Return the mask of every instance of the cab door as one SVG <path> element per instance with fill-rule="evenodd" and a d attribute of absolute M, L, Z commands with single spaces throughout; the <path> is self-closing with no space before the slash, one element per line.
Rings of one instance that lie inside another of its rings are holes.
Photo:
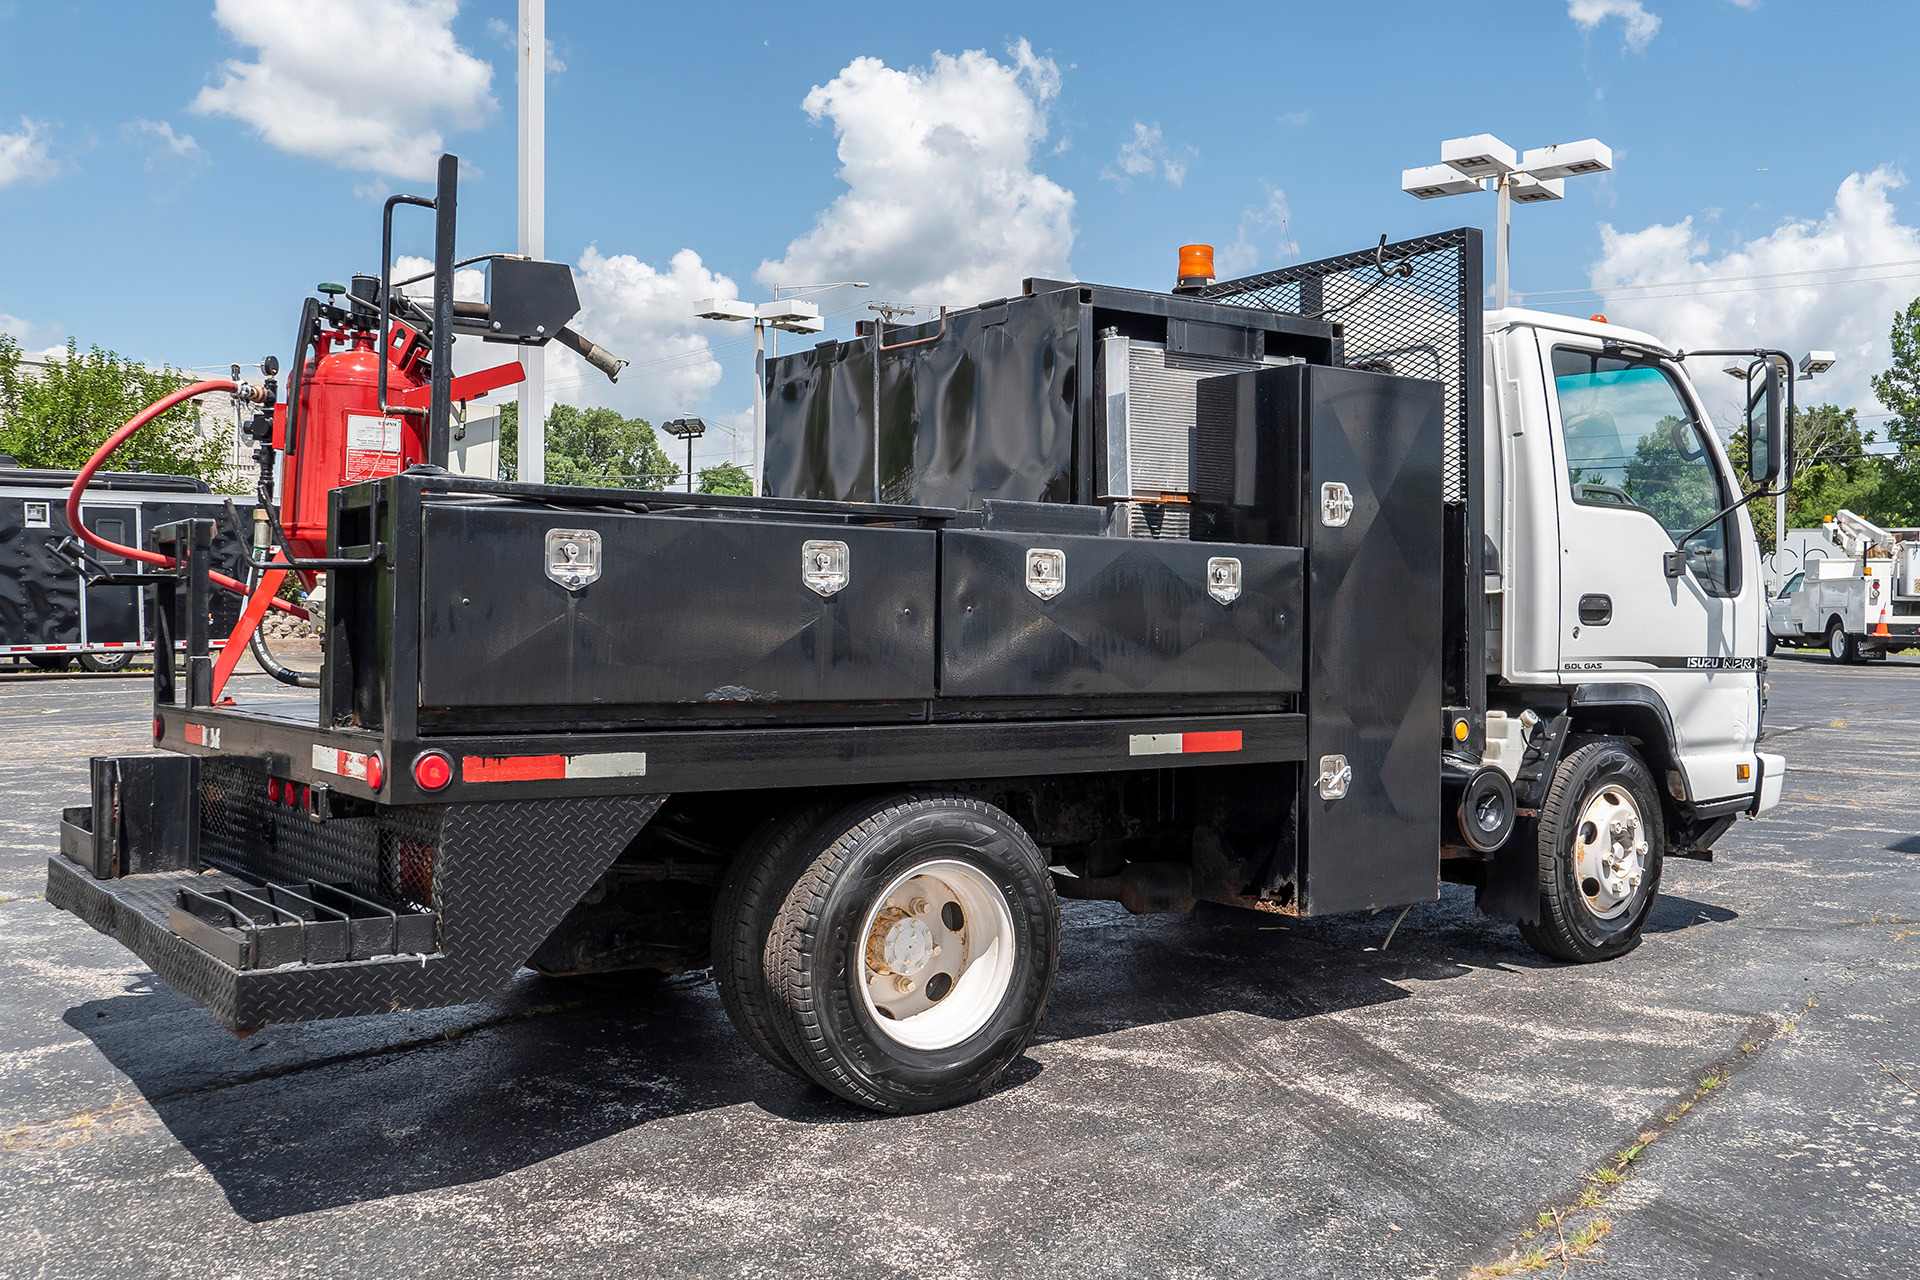
<path fill-rule="evenodd" d="M 1669 715 L 1691 799 L 1701 803 L 1751 793 L 1752 783 L 1739 777 L 1739 765 L 1753 765 L 1757 726 L 1762 577 L 1743 550 L 1754 544 L 1743 510 L 1724 517 L 1677 548 L 1680 540 L 1729 504 L 1731 477 L 1718 443 L 1683 377 L 1667 362 L 1626 355 L 1591 337 L 1542 331 L 1539 336 L 1559 467 L 1556 479 L 1561 516 L 1560 670 L 1565 684 L 1634 684 L 1657 695 Z M 1666 554 L 1682 550 L 1680 576 L 1666 575 Z"/>
<path fill-rule="evenodd" d="M 1797 639 L 1800 635 L 1800 628 L 1794 617 L 1795 599 L 1805 580 L 1805 572 L 1801 571 L 1794 574 L 1783 586 L 1779 594 L 1768 602 L 1768 625 L 1770 633 L 1776 637 Z"/>

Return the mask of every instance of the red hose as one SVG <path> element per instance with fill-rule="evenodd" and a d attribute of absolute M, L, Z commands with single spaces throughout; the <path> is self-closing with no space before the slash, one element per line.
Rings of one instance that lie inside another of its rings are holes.
<path fill-rule="evenodd" d="M 148 406 L 119 429 L 98 448 L 78 473 L 67 500 L 66 509 L 68 525 L 83 541 L 111 554 L 162 568 L 176 568 L 177 560 L 160 554 L 122 545 L 103 538 L 84 526 L 80 517 L 80 497 L 104 460 L 137 431 L 178 404 L 203 394 L 237 391 L 236 383 L 226 379 L 213 379 L 195 383 L 177 390 Z M 218 572 L 209 572 L 209 580 L 243 597 L 250 593 L 245 584 Z M 306 609 L 275 597 L 270 606 L 304 619 L 310 617 Z"/>

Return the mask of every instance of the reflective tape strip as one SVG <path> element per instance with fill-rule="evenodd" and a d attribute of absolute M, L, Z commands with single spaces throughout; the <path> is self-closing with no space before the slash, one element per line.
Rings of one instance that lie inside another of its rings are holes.
<path fill-rule="evenodd" d="M 312 749 L 312 767 L 317 770 L 363 781 L 367 779 L 369 755 L 337 749 L 317 744 Z"/>
<path fill-rule="evenodd" d="M 464 756 L 461 763 L 461 781 L 472 783 L 634 777 L 644 777 L 647 771 L 647 758 L 644 752 L 603 752 L 569 756 L 556 755 L 491 757 Z"/>
<path fill-rule="evenodd" d="M 1159 734 L 1138 734 L 1129 736 L 1129 755 L 1145 755 L 1183 754 L 1240 751 L 1243 745 L 1242 731 L 1236 730 Z"/>
<path fill-rule="evenodd" d="M 188 743 L 218 750 L 221 740 L 221 730 L 217 727 L 190 722 L 184 725 L 183 736 Z"/>

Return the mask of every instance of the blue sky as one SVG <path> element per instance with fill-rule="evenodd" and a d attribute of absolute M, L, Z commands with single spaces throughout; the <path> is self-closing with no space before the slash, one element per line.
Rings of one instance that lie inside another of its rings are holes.
<path fill-rule="evenodd" d="M 763 300 L 772 281 L 831 269 L 876 281 L 874 292 L 820 295 L 839 333 L 876 297 L 962 304 L 1014 290 L 1024 274 L 1066 274 L 1126 286 L 1168 288 L 1178 244 L 1210 240 L 1243 271 L 1462 223 L 1492 225 L 1490 195 L 1421 203 L 1398 191 L 1401 168 L 1436 162 L 1441 139 L 1490 130 L 1521 148 L 1597 135 L 1615 149 L 1616 173 L 1568 182 L 1565 201 L 1516 210 L 1513 282 L 1545 306 L 1624 319 L 1684 342 L 1757 341 L 1841 351 L 1827 394 L 1873 409 L 1865 378 L 1881 365 L 1891 311 L 1920 291 L 1910 88 L 1920 9 L 1905 3 L 1814 4 L 1783 0 L 1593 0 L 1371 5 L 840 6 L 652 5 L 550 0 L 548 256 L 576 263 L 594 336 L 635 364 L 616 389 L 556 362 L 557 396 L 659 416 L 687 410 L 738 423 L 750 398 L 750 363 L 740 332 L 687 318 L 693 295 L 710 289 Z M 461 252 L 513 249 L 516 159 L 511 0 L 372 0 L 58 4 L 0 2 L 0 325 L 35 349 L 75 336 L 156 363 L 213 366 L 287 349 L 303 290 L 377 265 L 379 197 L 431 186 L 423 166 L 441 144 L 463 156 Z M 404 252 L 429 251 L 424 216 L 401 231 Z"/>

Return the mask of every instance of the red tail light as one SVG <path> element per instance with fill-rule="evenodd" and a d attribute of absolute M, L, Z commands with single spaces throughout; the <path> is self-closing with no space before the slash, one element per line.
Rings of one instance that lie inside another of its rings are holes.
<path fill-rule="evenodd" d="M 270 802 L 279 802 L 281 794 L 281 783 L 277 777 L 270 777 L 267 784 L 267 796 Z"/>
<path fill-rule="evenodd" d="M 153 720 L 152 725 L 152 736 L 154 741 L 158 742 L 162 740 L 164 736 L 164 722 L 160 717 L 156 716 Z"/>
<path fill-rule="evenodd" d="M 437 751 L 427 751 L 416 757 L 412 767 L 413 776 L 416 783 L 422 790 L 437 791 L 448 785 L 452 778 L 452 763 L 444 753 Z"/>
<path fill-rule="evenodd" d="M 370 789 L 377 792 L 381 789 L 384 778 L 384 768 L 381 756 L 377 752 L 368 756 L 366 767 L 366 781 Z"/>

